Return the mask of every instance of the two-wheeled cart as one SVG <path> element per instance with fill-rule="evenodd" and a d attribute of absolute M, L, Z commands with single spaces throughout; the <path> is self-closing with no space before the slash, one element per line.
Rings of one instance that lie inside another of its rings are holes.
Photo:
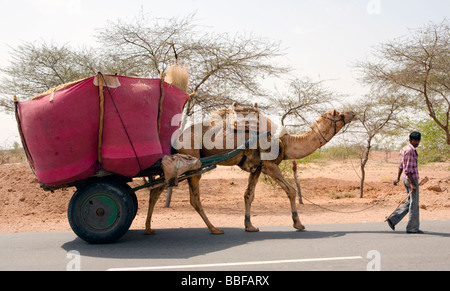
<path fill-rule="evenodd" d="M 152 79 L 100 74 L 95 76 L 59 86 L 37 96 L 30 100 L 21 102 L 15 101 L 16 117 L 23 146 L 30 166 L 44 190 L 53 190 L 65 187 L 75 187 L 76 190 L 68 206 L 68 218 L 73 231 L 81 238 L 90 243 L 108 243 L 116 241 L 127 232 L 137 212 L 138 204 L 135 192 L 140 189 L 168 186 L 160 163 L 164 157 L 173 155 L 172 140 L 179 127 L 179 118 L 186 102 L 191 97 L 182 90 L 166 83 L 163 79 Z M 237 155 L 252 142 L 248 141 L 238 149 L 223 154 L 201 159 L 201 168 L 181 174 L 177 179 L 181 181 L 195 175 L 200 175 L 215 168 L 220 163 Z M 148 177 L 148 183 L 133 189 L 127 184 L 137 177 Z"/>

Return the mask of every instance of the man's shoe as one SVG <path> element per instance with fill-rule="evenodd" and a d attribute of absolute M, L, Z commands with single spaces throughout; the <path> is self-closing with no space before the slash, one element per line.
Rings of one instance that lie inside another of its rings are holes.
<path fill-rule="evenodd" d="M 394 231 L 395 231 L 395 226 L 391 221 L 388 217 L 387 222 L 390 228 Z"/>
<path fill-rule="evenodd" d="M 423 234 L 424 232 L 420 230 L 416 230 L 418 231 L 406 231 L 406 233 L 411 234 Z"/>

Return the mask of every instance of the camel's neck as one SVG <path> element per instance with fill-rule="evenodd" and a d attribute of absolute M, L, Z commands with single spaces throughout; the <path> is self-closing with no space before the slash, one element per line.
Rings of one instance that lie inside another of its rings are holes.
<path fill-rule="evenodd" d="M 295 159 L 300 159 L 305 157 L 311 154 L 318 149 L 326 144 L 336 133 L 340 128 L 338 127 L 335 133 L 335 128 L 324 131 L 319 132 L 317 127 L 313 125 L 311 130 L 302 134 L 298 135 L 291 135 L 287 134 L 281 138 L 284 146 L 284 160 Z"/>
<path fill-rule="evenodd" d="M 291 135 L 287 134 L 281 138 L 285 147 L 284 160 L 294 159 L 300 159 L 305 157 L 311 154 L 319 148 L 321 147 L 321 142 L 318 136 L 317 136 L 312 130 L 300 135 Z"/>

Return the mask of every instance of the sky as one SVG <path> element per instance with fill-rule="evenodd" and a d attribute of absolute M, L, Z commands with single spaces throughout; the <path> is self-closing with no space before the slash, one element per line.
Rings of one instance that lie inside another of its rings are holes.
<path fill-rule="evenodd" d="M 152 17 L 159 18 L 183 17 L 194 12 L 197 24 L 217 33 L 245 33 L 266 38 L 275 42 L 280 42 L 286 53 L 281 61 L 291 66 L 296 77 L 309 77 L 315 81 L 326 80 L 326 86 L 332 90 L 354 98 L 365 94 L 368 90 L 356 81 L 358 76 L 352 65 L 355 61 L 366 59 L 374 47 L 382 43 L 408 34 L 410 30 L 421 27 L 431 22 L 440 23 L 445 17 L 450 18 L 450 0 L 269 0 L 173 0 L 169 1 L 141 0 L 2 0 L 2 7 L 0 11 L 0 67 L 7 67 L 11 49 L 25 42 L 43 41 L 69 45 L 74 48 L 97 45 L 95 37 L 99 29 L 107 26 L 109 21 L 133 19 L 141 10 Z M 19 141 L 14 116 L 0 113 L 0 148 L 9 147 L 15 141 Z"/>

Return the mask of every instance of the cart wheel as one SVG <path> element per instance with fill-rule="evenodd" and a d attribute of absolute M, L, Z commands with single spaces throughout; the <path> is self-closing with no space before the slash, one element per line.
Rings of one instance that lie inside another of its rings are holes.
<path fill-rule="evenodd" d="M 136 194 L 128 184 L 123 184 L 124 188 L 126 188 L 129 194 L 132 199 L 134 207 L 134 217 L 136 216 L 138 209 L 138 200 Z"/>
<path fill-rule="evenodd" d="M 90 243 L 97 244 L 114 242 L 125 234 L 128 230 L 135 216 L 136 208 L 127 188 L 121 185 L 111 182 L 96 182 L 77 190 L 70 201 L 68 209 L 68 217 L 72 230 L 82 239 Z"/>

